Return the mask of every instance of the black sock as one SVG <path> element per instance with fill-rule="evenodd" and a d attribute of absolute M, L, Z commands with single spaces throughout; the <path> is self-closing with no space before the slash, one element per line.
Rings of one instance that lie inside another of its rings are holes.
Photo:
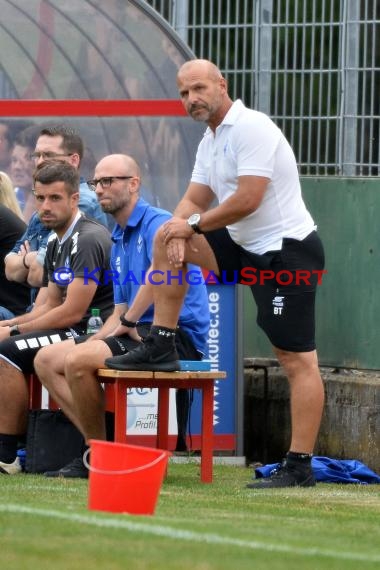
<path fill-rule="evenodd" d="M 174 346 L 176 333 L 176 329 L 173 329 L 156 325 L 151 326 L 150 334 L 161 344 L 166 344 L 164 345 L 170 344 Z"/>
<path fill-rule="evenodd" d="M 17 454 L 17 449 L 19 438 L 19 436 L 17 435 L 0 434 L 0 461 L 7 463 L 13 463 L 16 458 Z"/>
<path fill-rule="evenodd" d="M 313 454 L 295 452 L 289 451 L 286 455 L 286 463 L 289 465 L 300 467 L 300 468 L 305 467 L 310 467 Z"/>

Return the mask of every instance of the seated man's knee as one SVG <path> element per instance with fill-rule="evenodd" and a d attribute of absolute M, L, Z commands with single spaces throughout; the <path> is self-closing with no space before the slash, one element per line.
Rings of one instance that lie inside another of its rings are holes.
<path fill-rule="evenodd" d="M 96 360 L 96 354 L 91 355 L 91 353 L 86 346 L 86 351 L 84 354 L 83 345 L 77 345 L 66 355 L 64 363 L 64 369 L 65 375 L 68 380 L 75 377 L 80 377 L 86 372 L 92 372 L 93 370 L 97 370 L 97 366 L 93 365 Z"/>
<path fill-rule="evenodd" d="M 37 353 L 34 359 L 34 368 L 37 375 L 42 378 L 46 375 L 49 370 L 51 371 L 54 367 L 55 361 L 56 363 L 56 358 L 54 358 L 54 351 L 51 350 L 53 346 L 47 346 L 40 349 Z"/>
<path fill-rule="evenodd" d="M 76 350 L 74 349 L 72 352 L 67 355 L 65 359 L 64 366 L 65 376 L 75 374 L 80 370 L 83 369 L 83 356 L 81 359 L 78 355 Z"/>

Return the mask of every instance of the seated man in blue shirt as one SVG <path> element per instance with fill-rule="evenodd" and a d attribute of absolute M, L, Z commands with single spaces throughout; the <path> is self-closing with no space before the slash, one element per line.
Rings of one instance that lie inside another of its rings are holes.
<path fill-rule="evenodd" d="M 85 337 L 77 341 L 68 340 L 56 347 L 48 346 L 41 349 L 34 362 L 35 369 L 42 383 L 66 414 L 87 439 L 106 439 L 103 393 L 96 376 L 97 369 L 103 367 L 107 357 L 122 355 L 140 343 L 150 330 L 153 318 L 153 287 L 158 286 L 161 278 L 151 273 L 151 266 L 154 237 L 158 228 L 171 217 L 170 213 L 150 205 L 139 196 L 140 184 L 140 170 L 134 159 L 125 155 L 111 155 L 102 159 L 95 168 L 95 178 L 92 183 L 99 201 L 104 211 L 112 214 L 117 224 L 112 234 L 113 246 L 111 254 L 111 264 L 115 306 L 113 312 L 100 331 L 90 338 Z M 186 360 L 200 360 L 205 352 L 209 322 L 208 298 L 206 288 L 203 283 L 189 285 L 180 316 L 176 337 L 176 344 L 179 357 Z M 87 478 L 88 474 L 81 457 L 58 471 L 50 472 L 46 476 L 78 477 Z M 187 415 L 184 411 L 184 422 L 178 421 L 178 399 L 188 397 L 187 390 L 178 390 L 177 395 L 177 413 L 178 433 L 177 450 L 185 445 Z M 193 265 L 192 269 L 200 274 L 200 269 Z"/>
<path fill-rule="evenodd" d="M 31 287 L 31 306 L 34 301 L 39 288 L 42 284 L 44 255 L 47 241 L 50 230 L 43 225 L 39 218 L 37 213 L 34 213 L 24 234 L 16 243 L 5 259 L 6 267 L 6 275 L 8 280 L 23 283 L 28 282 Z M 38 136 L 33 156 L 36 166 L 46 160 L 59 158 L 68 162 L 79 170 L 84 150 L 83 140 L 74 130 L 63 125 L 53 125 L 42 129 Z M 81 178 L 80 185 L 79 208 L 87 217 L 95 220 L 108 227 L 107 217 L 99 205 L 95 195 L 86 182 Z"/>

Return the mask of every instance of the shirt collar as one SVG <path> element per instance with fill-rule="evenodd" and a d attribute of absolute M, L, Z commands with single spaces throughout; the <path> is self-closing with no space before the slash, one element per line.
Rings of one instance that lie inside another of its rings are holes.
<path fill-rule="evenodd" d="M 82 214 L 79 210 L 78 212 L 69 228 L 67 230 L 61 239 L 58 238 L 58 235 L 57 237 L 59 245 L 61 245 L 69 238 L 72 233 L 74 227 L 78 221 L 82 216 Z"/>
<path fill-rule="evenodd" d="M 220 125 L 218 125 L 217 129 L 224 125 L 234 125 L 237 120 L 241 112 L 246 108 L 241 99 L 236 99 L 233 103 L 224 118 Z M 213 132 L 209 126 L 206 130 L 205 135 Z"/>
<path fill-rule="evenodd" d="M 221 124 L 234 124 L 237 120 L 241 112 L 246 108 L 241 99 L 237 99 L 233 104 L 228 111 Z"/>

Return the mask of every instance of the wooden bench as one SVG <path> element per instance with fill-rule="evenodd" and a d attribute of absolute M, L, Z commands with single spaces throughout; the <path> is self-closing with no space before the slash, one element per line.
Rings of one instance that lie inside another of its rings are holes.
<path fill-rule="evenodd" d="M 178 372 L 120 371 L 109 369 L 98 369 L 98 380 L 106 385 L 106 407 L 110 410 L 110 394 L 106 384 L 114 384 L 114 389 L 115 441 L 125 443 L 127 439 L 127 388 L 158 388 L 157 439 L 157 448 L 168 449 L 169 405 L 169 392 L 170 388 L 198 389 L 202 391 L 201 451 L 201 461 L 200 478 L 202 482 L 212 482 L 213 470 L 213 427 L 214 405 L 214 381 L 226 378 L 226 373 L 221 371 L 193 372 L 182 371 Z"/>

